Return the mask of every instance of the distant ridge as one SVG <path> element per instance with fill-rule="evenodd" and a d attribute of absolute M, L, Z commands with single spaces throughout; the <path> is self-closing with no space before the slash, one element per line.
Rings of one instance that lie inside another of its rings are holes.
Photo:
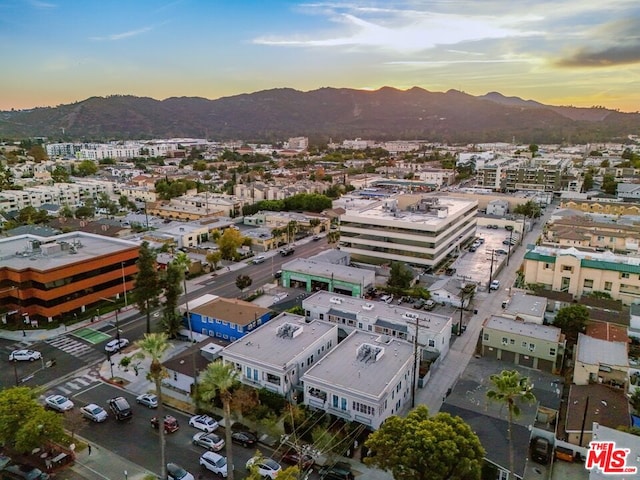
<path fill-rule="evenodd" d="M 90 141 L 184 137 L 206 138 L 212 140 L 236 139 L 271 142 L 295 136 L 308 136 L 314 143 L 358 137 L 377 140 L 414 139 L 453 143 L 505 142 L 536 143 L 585 142 L 619 140 L 640 132 L 640 115 L 636 113 L 623 113 L 602 108 L 583 108 L 550 106 L 531 100 L 504 96 L 496 91 L 477 97 L 455 90 L 433 92 L 417 87 L 406 90 L 384 87 L 375 91 L 325 87 L 305 93 L 286 87 L 220 98 L 215 100 L 196 97 L 173 97 L 161 101 L 146 97 L 120 95 L 93 97 L 72 104 L 22 111 L 0 112 L 0 138 L 48 137 L 51 141 Z"/>

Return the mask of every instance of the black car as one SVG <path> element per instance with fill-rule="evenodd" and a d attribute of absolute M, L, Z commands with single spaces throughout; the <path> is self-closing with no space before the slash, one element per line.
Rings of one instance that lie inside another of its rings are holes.
<path fill-rule="evenodd" d="M 117 420 L 129 420 L 132 416 L 132 411 L 130 406 L 127 400 L 123 397 L 116 397 L 108 400 L 108 405 Z"/>
<path fill-rule="evenodd" d="M 320 480 L 354 480 L 354 476 L 351 470 L 350 464 L 339 462 L 331 466 L 327 466 L 323 467 L 319 470 Z"/>
<path fill-rule="evenodd" d="M 245 431 L 238 431 L 232 433 L 232 441 L 241 445 L 246 448 L 255 445 L 257 442 L 257 437 L 252 433 Z"/>

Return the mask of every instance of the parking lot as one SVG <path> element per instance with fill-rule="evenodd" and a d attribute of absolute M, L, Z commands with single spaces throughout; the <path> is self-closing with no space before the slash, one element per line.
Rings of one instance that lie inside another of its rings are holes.
<path fill-rule="evenodd" d="M 483 240 L 481 244 L 475 248 L 465 250 L 460 256 L 451 266 L 456 269 L 456 275 L 467 280 L 478 282 L 480 289 L 485 289 L 489 286 L 491 273 L 495 278 L 495 274 L 499 269 L 503 262 L 506 262 L 510 247 L 512 254 L 515 248 L 519 248 L 516 243 L 519 239 L 519 234 L 508 230 L 503 227 L 493 228 L 489 228 L 489 226 L 477 226 L 476 237 Z M 509 239 L 511 239 L 511 248 L 509 245 Z"/>

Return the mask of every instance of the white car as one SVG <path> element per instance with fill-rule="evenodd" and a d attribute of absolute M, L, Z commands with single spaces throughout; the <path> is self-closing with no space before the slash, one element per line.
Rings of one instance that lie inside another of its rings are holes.
<path fill-rule="evenodd" d="M 106 421 L 108 417 L 107 412 L 103 408 L 96 404 L 89 404 L 80 408 L 81 414 L 86 418 L 94 422 L 100 423 Z"/>
<path fill-rule="evenodd" d="M 194 476 L 190 473 L 180 466 L 174 463 L 167 463 L 167 478 L 170 480 L 195 480 Z"/>
<path fill-rule="evenodd" d="M 129 340 L 125 338 L 120 338 L 119 340 L 117 339 L 112 340 L 108 342 L 105 346 L 105 351 L 111 353 L 117 352 L 129 345 Z"/>
<path fill-rule="evenodd" d="M 15 350 L 10 353 L 9 357 L 9 361 L 34 361 L 42 358 L 42 354 L 38 351 L 32 350 Z"/>
<path fill-rule="evenodd" d="M 280 465 L 274 460 L 270 458 L 259 458 L 253 457 L 247 461 L 246 466 L 247 470 L 249 470 L 251 466 L 255 465 L 261 478 L 265 478 L 266 477 L 275 480 L 278 475 L 282 469 Z"/>
<path fill-rule="evenodd" d="M 266 259 L 266 257 L 264 256 L 257 256 L 253 258 L 252 262 L 253 264 L 257 264 L 264 263 Z"/>
<path fill-rule="evenodd" d="M 157 408 L 158 406 L 158 400 L 156 395 L 155 394 L 145 393 L 147 394 L 142 394 L 136 397 L 136 401 L 139 405 L 140 404 L 149 408 Z"/>
<path fill-rule="evenodd" d="M 51 395 L 45 398 L 45 402 L 46 406 L 50 408 L 59 412 L 64 412 L 70 410 L 74 407 L 74 403 L 66 397 L 57 394 L 55 395 Z"/>
<path fill-rule="evenodd" d="M 203 454 L 200 458 L 199 462 L 201 466 L 208 470 L 225 478 L 227 477 L 227 461 L 226 457 L 225 457 L 213 452 L 209 451 Z"/>
<path fill-rule="evenodd" d="M 219 426 L 217 421 L 207 415 L 197 415 L 192 417 L 189 421 L 189 425 L 199 429 L 205 432 L 210 433 L 216 430 Z"/>
<path fill-rule="evenodd" d="M 500 281 L 498 280 L 493 280 L 490 285 L 489 289 L 490 291 L 494 290 L 498 290 L 500 286 Z"/>

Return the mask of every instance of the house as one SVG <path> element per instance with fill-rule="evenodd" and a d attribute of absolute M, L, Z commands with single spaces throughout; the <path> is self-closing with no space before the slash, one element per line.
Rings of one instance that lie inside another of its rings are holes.
<path fill-rule="evenodd" d="M 431 299 L 438 303 L 447 304 L 459 309 L 463 301 L 462 289 L 469 283 L 455 277 L 446 277 L 436 281 L 428 287 L 428 289 L 431 295 Z M 464 298 L 467 300 L 468 296 Z"/>
<path fill-rule="evenodd" d="M 199 374 L 205 370 L 210 361 L 206 354 L 210 347 L 211 343 L 211 339 L 206 339 L 190 346 L 186 349 L 179 353 L 162 362 L 167 374 L 163 381 L 163 395 L 169 396 L 184 401 L 191 402 L 191 394 L 193 390 L 194 380 Z"/>
<path fill-rule="evenodd" d="M 494 199 L 496 200 L 489 201 L 486 208 L 486 215 L 494 215 L 498 217 L 505 217 L 509 211 L 509 202 L 504 199 Z"/>
<path fill-rule="evenodd" d="M 558 327 L 540 325 L 536 323 L 530 323 L 498 316 L 491 316 L 484 321 L 482 332 L 482 355 L 518 365 L 557 374 L 562 368 L 566 343 L 565 336 Z"/>
<path fill-rule="evenodd" d="M 206 303 L 196 303 L 192 302 L 189 306 L 189 313 L 191 321 L 191 327 L 194 331 L 216 338 L 233 342 L 270 320 L 272 314 L 270 310 L 249 302 L 238 299 L 230 299 L 217 297 L 207 299 Z"/>
<path fill-rule="evenodd" d="M 571 385 L 567 402 L 567 411 L 564 426 L 567 442 L 577 446 L 586 447 L 592 439 L 592 427 L 595 422 L 600 425 L 614 429 L 621 427 L 628 427 L 630 423 L 630 414 L 628 400 L 622 391 L 597 383 L 585 385 Z"/>
<path fill-rule="evenodd" d="M 360 423 L 376 430 L 386 418 L 402 411 L 404 406 L 411 402 L 412 387 L 415 377 L 414 373 L 415 357 L 411 343 L 384 335 L 379 335 L 356 330 L 305 373 L 302 377 L 304 388 L 304 403 L 311 408 L 323 411 L 343 419 Z"/>
<path fill-rule="evenodd" d="M 545 315 L 547 308 L 547 299 L 541 296 L 529 295 L 523 292 L 516 292 L 511 295 L 500 316 L 516 320 L 520 320 L 527 323 L 531 323 L 541 325 L 544 323 Z"/>
<path fill-rule="evenodd" d="M 242 383 L 259 388 L 265 388 L 291 399 L 295 398 L 295 389 L 304 373 L 326 355 L 338 344 L 338 329 L 336 325 L 321 321 L 306 322 L 304 317 L 288 313 L 282 313 L 266 324 L 250 332 L 241 340 L 235 342 L 223 349 L 222 356 L 224 362 L 234 364 L 239 372 Z"/>
<path fill-rule="evenodd" d="M 595 338 L 579 333 L 574 353 L 574 361 L 573 382 L 577 385 L 602 384 L 622 389 L 627 387 L 629 371 L 629 364 L 627 343 L 610 341 Z"/>

